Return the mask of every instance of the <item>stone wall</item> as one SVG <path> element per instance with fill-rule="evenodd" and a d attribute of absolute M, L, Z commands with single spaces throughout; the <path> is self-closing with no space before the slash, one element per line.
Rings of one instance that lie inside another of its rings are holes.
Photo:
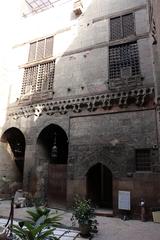
<path fill-rule="evenodd" d="M 89 169 L 97 163 L 101 163 L 111 171 L 113 176 L 113 209 L 117 212 L 118 190 L 131 190 L 131 203 L 135 214 L 139 211 L 138 204 L 141 197 L 145 197 L 148 207 L 152 207 L 153 203 L 159 205 L 160 197 L 155 188 L 159 178 L 157 167 L 159 163 L 157 147 L 159 143 L 157 131 L 156 114 L 154 95 L 155 77 L 154 72 L 152 48 L 149 32 L 149 19 L 147 5 L 147 1 L 143 0 L 130 1 L 124 0 L 101 1 L 97 0 L 83 0 L 84 8 L 83 14 L 78 17 L 74 15 L 71 1 L 64 6 L 54 8 L 24 19 L 17 26 L 16 39 L 10 61 L 13 63 L 10 70 L 10 81 L 13 83 L 9 95 L 9 103 L 7 117 L 2 129 L 2 134 L 8 129 L 12 127 L 18 128 L 23 134 L 26 142 L 23 184 L 24 189 L 43 197 L 47 188 L 47 182 L 48 166 L 45 157 L 43 162 L 40 145 L 37 140 L 42 130 L 50 124 L 56 124 L 64 130 L 68 138 L 69 144 L 67 190 L 67 203 L 70 205 L 76 192 L 85 197 L 87 193 L 86 184 L 86 175 Z M 52 91 L 21 96 L 20 91 L 23 78 L 23 69 L 29 66 L 28 57 L 30 43 L 54 35 L 53 57 L 48 60 L 55 60 L 54 84 Z M 140 86 L 113 91 L 109 87 L 109 47 L 134 41 L 138 42 L 141 76 L 141 82 Z M 135 22 L 135 34 L 125 39 L 121 39 L 114 42 L 110 42 L 110 18 L 126 14 L 134 12 Z M 150 173 L 136 173 L 135 168 L 135 149 L 146 149 L 151 149 L 153 161 L 155 165 Z M 12 175 L 14 171 L 11 166 L 7 166 L 6 171 Z M 4 161 L 9 157 L 2 154 Z M 152 147 L 157 146 L 155 151 Z M 146 190 L 148 185 L 150 190 Z"/>
<path fill-rule="evenodd" d="M 0 148 L 0 188 L 0 196 L 3 197 L 8 196 L 8 194 L 13 194 L 16 189 L 17 191 L 17 188 L 21 188 L 22 186 L 21 181 L 22 183 L 22 177 L 19 173 L 15 165 L 15 164 L 12 152 L 10 148 L 9 144 L 5 143 L 1 143 Z"/>
<path fill-rule="evenodd" d="M 118 190 L 127 190 L 131 191 L 131 203 L 136 215 L 138 211 L 138 202 L 142 196 L 144 196 L 149 207 L 156 204 L 159 204 L 160 196 L 156 195 L 156 199 L 154 203 L 150 191 L 146 191 L 145 185 L 145 181 L 149 181 L 153 192 L 155 192 L 155 187 L 149 180 L 148 177 L 152 179 L 152 182 L 156 181 L 157 175 L 154 173 L 137 173 L 135 167 L 135 149 L 146 148 L 151 148 L 155 145 L 157 145 L 157 135 L 155 125 L 155 110 L 147 110 L 149 111 L 144 111 L 117 113 L 101 115 L 77 117 L 70 119 L 70 142 L 69 165 L 68 171 L 69 171 L 70 186 L 69 194 L 68 198 L 71 199 L 74 194 L 78 191 L 79 194 L 86 195 L 86 183 L 85 181 L 88 170 L 97 163 L 99 162 L 109 168 L 113 175 L 113 194 L 114 198 L 113 203 L 117 210 Z M 158 163 L 158 156 L 157 150 L 153 150 L 152 157 L 153 163 Z M 81 183 L 81 188 L 77 188 L 77 181 Z"/>

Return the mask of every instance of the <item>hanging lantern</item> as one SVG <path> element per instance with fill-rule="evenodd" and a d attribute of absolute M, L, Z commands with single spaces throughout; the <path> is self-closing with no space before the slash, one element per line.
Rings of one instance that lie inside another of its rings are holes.
<path fill-rule="evenodd" d="M 54 135 L 54 140 L 53 145 L 51 151 L 51 157 L 52 161 L 56 162 L 55 161 L 57 160 L 58 152 L 56 142 L 56 132 Z"/>
<path fill-rule="evenodd" d="M 20 143 L 19 142 L 15 144 L 17 145 L 14 146 L 14 152 L 17 153 L 21 153 L 22 151 L 22 147 Z"/>

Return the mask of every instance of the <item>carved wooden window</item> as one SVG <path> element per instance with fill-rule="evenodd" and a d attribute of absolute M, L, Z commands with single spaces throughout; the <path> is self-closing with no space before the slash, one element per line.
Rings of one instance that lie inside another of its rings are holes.
<path fill-rule="evenodd" d="M 116 40 L 124 38 L 129 36 L 135 34 L 135 24 L 133 12 L 129 14 L 113 18 L 110 19 L 110 39 L 112 40 Z"/>
<path fill-rule="evenodd" d="M 53 89 L 54 76 L 55 68 L 55 61 L 51 61 L 46 63 L 38 64 L 35 66 L 28 67 L 24 69 L 24 73 L 22 86 L 21 93 L 22 95 L 27 94 L 31 94 L 40 92 L 49 91 Z"/>
<path fill-rule="evenodd" d="M 140 74 L 140 66 L 139 59 L 138 46 L 136 42 L 131 42 L 133 43 L 130 43 L 119 45 L 114 46 L 109 48 L 109 79 L 124 79 L 129 78 L 133 76 L 136 76 Z"/>
<path fill-rule="evenodd" d="M 135 154 L 136 162 L 136 171 L 151 171 L 151 150 L 149 149 L 140 149 L 136 150 Z"/>
<path fill-rule="evenodd" d="M 49 37 L 49 38 L 39 40 L 31 43 L 30 46 L 28 61 L 30 62 L 38 60 L 43 60 L 41 59 L 52 57 L 53 51 L 53 37 Z"/>

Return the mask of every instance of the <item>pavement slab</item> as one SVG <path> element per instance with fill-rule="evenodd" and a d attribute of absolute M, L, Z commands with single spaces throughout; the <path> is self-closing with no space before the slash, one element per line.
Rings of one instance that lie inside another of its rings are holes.
<path fill-rule="evenodd" d="M 160 240 L 160 225 L 159 223 L 155 223 L 151 221 L 143 222 L 136 220 L 131 220 L 123 221 L 122 219 L 114 217 L 97 216 L 97 220 L 99 224 L 98 227 L 98 233 L 93 235 L 93 240 Z M 78 234 L 78 231 L 72 228 L 72 224 L 70 219 L 72 215 L 73 214 L 69 211 L 65 211 L 57 209 L 52 209 L 53 212 L 57 211 L 58 214 L 62 214 L 62 220 L 61 222 L 64 227 L 63 229 L 56 229 L 57 236 L 60 232 L 61 234 L 64 228 L 66 231 L 65 236 L 64 234 L 62 239 L 60 240 L 73 240 L 74 238 L 74 234 Z M 8 218 L 10 210 L 10 201 L 0 201 L 0 215 L 1 219 L 6 218 Z M 14 212 L 15 220 L 18 219 L 23 220 L 27 218 L 27 215 L 26 210 L 30 208 L 17 208 Z M 76 239 L 76 240 L 80 240 L 85 239 L 78 235 Z M 72 230 L 69 233 L 68 230 Z M 75 226 L 78 227 L 78 225 Z"/>

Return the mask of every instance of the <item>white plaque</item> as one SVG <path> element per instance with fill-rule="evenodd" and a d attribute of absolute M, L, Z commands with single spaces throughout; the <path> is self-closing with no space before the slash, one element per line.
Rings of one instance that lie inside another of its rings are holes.
<path fill-rule="evenodd" d="M 123 210 L 131 210 L 130 196 L 130 192 L 128 191 L 118 191 L 118 209 Z"/>

